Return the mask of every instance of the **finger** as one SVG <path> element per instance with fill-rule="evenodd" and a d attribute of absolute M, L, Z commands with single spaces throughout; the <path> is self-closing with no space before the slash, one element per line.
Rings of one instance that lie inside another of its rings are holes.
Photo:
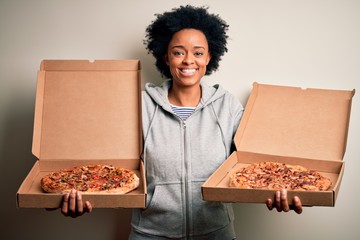
<path fill-rule="evenodd" d="M 286 189 L 282 189 L 280 192 L 281 203 L 281 207 L 284 212 L 288 212 L 290 210 L 288 202 L 287 193 Z"/>
<path fill-rule="evenodd" d="M 76 208 L 78 215 L 78 216 L 83 214 L 83 209 L 84 211 L 82 197 L 80 192 L 78 191 L 77 190 L 76 197 Z"/>
<path fill-rule="evenodd" d="M 281 202 L 281 195 L 280 191 L 276 191 L 275 196 L 275 206 L 278 212 L 281 212 L 282 211 Z"/>
<path fill-rule="evenodd" d="M 74 189 L 72 189 L 69 195 L 68 210 L 70 215 L 74 215 L 76 211 L 76 190 Z"/>
<path fill-rule="evenodd" d="M 272 199 L 269 198 L 268 200 L 267 198 L 266 205 L 269 211 L 270 209 L 270 212 L 273 208 L 273 203 Z"/>
<path fill-rule="evenodd" d="M 88 213 L 91 213 L 93 208 L 92 207 L 91 203 L 88 201 L 86 201 L 85 204 L 86 207 L 85 208 Z"/>
<path fill-rule="evenodd" d="M 68 216 L 68 207 L 69 197 L 70 193 L 66 193 L 63 197 L 63 202 L 62 204 L 61 211 L 63 215 Z"/>
<path fill-rule="evenodd" d="M 302 212 L 302 205 L 301 201 L 299 197 L 295 196 L 293 199 L 293 201 L 294 211 L 299 214 L 303 213 Z"/>

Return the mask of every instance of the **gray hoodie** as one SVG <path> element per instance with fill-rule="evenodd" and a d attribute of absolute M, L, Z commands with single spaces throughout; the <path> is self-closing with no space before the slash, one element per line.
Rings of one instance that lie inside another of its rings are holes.
<path fill-rule="evenodd" d="M 145 165 L 147 182 L 147 204 L 145 209 L 134 209 L 132 220 L 133 233 L 131 239 L 154 239 L 150 236 L 186 239 L 233 239 L 235 235 L 232 224 L 233 220 L 233 213 L 231 204 L 202 201 L 201 186 L 204 182 L 223 162 L 229 155 L 233 149 L 233 137 L 243 113 L 243 107 L 235 97 L 218 85 L 209 86 L 201 82 L 202 95 L 201 100 L 193 114 L 184 121 L 173 113 L 168 98 L 168 91 L 173 81 L 167 80 L 160 87 L 150 83 L 146 84 L 145 89 L 142 94 L 142 118 L 144 143 L 143 152 L 143 160 Z"/>

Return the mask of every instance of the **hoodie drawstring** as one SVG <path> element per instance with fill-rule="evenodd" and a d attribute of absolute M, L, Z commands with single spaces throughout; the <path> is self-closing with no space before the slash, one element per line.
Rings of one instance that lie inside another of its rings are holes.
<path fill-rule="evenodd" d="M 146 153 L 147 141 L 148 143 L 147 139 L 151 130 L 151 129 L 153 125 L 154 119 L 159 107 L 160 106 L 156 105 L 155 108 L 154 112 L 150 121 L 150 124 L 148 129 L 144 137 L 144 141 L 143 152 L 143 160 L 145 171 L 145 175 L 147 171 L 145 170 L 147 169 L 146 166 Z"/>
<path fill-rule="evenodd" d="M 221 125 L 218 117 L 214 108 L 213 102 L 211 102 L 211 106 L 215 117 L 221 133 L 222 140 L 225 150 L 225 156 L 228 156 L 229 151 L 228 151 L 225 139 L 225 137 L 222 126 Z"/>

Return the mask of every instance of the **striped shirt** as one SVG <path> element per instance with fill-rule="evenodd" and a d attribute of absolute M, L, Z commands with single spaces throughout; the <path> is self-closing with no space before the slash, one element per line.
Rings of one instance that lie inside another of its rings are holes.
<path fill-rule="evenodd" d="M 174 113 L 182 119 L 185 120 L 195 111 L 195 107 L 183 107 L 171 105 L 171 107 Z"/>

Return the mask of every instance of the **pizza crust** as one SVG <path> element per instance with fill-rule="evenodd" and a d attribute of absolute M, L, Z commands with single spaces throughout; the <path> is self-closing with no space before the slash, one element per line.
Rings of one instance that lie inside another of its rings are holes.
<path fill-rule="evenodd" d="M 101 193 L 124 194 L 136 189 L 140 185 L 140 180 L 134 171 L 125 168 L 115 167 L 111 165 L 101 164 L 94 165 L 78 166 L 59 170 L 50 173 L 43 177 L 40 182 L 41 188 L 48 193 L 59 193 L 64 194 L 74 189 L 83 193 Z"/>
<path fill-rule="evenodd" d="M 229 179 L 229 187 L 233 187 L 251 189 L 263 189 L 278 190 L 283 189 L 301 191 L 325 191 L 329 189 L 332 184 L 330 179 L 321 174 L 317 171 L 311 170 L 299 165 L 293 165 L 275 162 L 261 162 L 252 164 L 246 167 L 241 168 L 231 175 Z"/>

